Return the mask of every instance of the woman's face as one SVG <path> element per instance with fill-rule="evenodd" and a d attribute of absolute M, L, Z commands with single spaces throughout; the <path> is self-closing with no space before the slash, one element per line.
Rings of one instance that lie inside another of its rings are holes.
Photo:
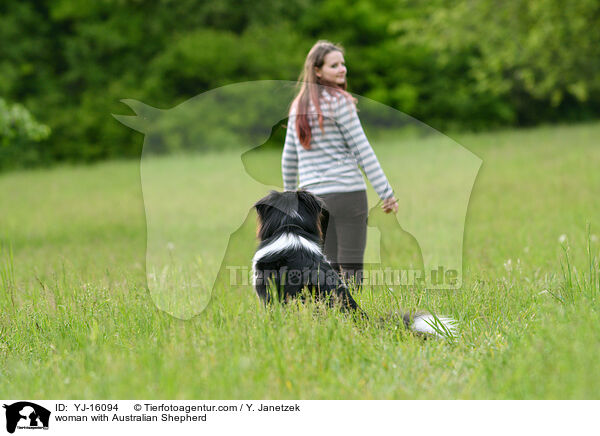
<path fill-rule="evenodd" d="M 315 71 L 318 78 L 325 81 L 339 85 L 344 85 L 346 78 L 346 72 L 347 72 L 343 55 L 340 51 L 330 51 L 324 58 L 324 62 L 322 68 L 315 67 Z"/>

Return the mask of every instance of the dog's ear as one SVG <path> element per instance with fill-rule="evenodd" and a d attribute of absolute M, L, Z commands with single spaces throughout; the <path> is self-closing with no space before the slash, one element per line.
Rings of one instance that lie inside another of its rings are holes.
<path fill-rule="evenodd" d="M 324 204 L 322 200 L 311 193 L 300 189 L 297 193 L 298 199 L 300 204 L 303 204 L 306 208 L 313 216 L 317 216 L 321 213 L 324 208 Z"/>
<path fill-rule="evenodd" d="M 257 211 L 258 216 L 261 222 L 264 222 L 268 215 L 271 210 L 278 207 L 278 203 L 280 194 L 276 191 L 273 190 L 266 196 L 256 202 L 254 206 Z"/>
<path fill-rule="evenodd" d="M 253 204 L 257 212 L 260 221 L 263 222 L 266 216 L 267 212 L 267 210 L 271 207 L 266 200 L 268 198 L 266 197 Z"/>
<path fill-rule="evenodd" d="M 266 196 L 258 201 L 254 205 L 255 210 L 256 208 L 258 218 L 257 221 L 256 235 L 259 239 L 263 240 L 263 234 L 264 230 L 263 228 L 264 224 L 267 220 L 268 211 L 271 207 L 269 204 L 269 200 L 270 196 Z"/>
<path fill-rule="evenodd" d="M 318 234 L 320 239 L 323 240 L 326 232 L 329 220 L 329 214 L 324 203 L 320 198 L 309 192 L 305 191 L 298 191 L 298 202 L 303 205 L 310 217 L 312 217 L 312 224 L 316 227 L 312 230 L 317 234 Z"/>

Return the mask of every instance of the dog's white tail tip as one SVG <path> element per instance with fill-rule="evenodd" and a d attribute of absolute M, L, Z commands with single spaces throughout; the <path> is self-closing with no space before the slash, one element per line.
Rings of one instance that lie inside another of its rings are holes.
<path fill-rule="evenodd" d="M 448 317 L 436 317 L 430 314 L 420 314 L 415 317 L 411 325 L 411 329 L 416 332 L 431 336 L 434 336 L 440 338 L 456 337 L 457 329 L 457 321 Z"/>

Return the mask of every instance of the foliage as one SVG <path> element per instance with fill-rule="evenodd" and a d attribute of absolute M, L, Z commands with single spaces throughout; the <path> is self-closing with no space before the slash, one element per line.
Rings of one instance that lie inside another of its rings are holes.
<path fill-rule="evenodd" d="M 43 152 L 38 145 L 39 142 L 47 138 L 50 134 L 50 128 L 37 122 L 26 108 L 19 104 L 8 105 L 4 99 L 0 98 L 0 169 L 9 162 L 16 166 L 25 166 L 37 163 L 43 157 Z"/>
<path fill-rule="evenodd" d="M 520 0 L 498 3 L 484 1 L 454 0 L 435 10 L 427 20 L 415 20 L 403 23 L 408 28 L 405 41 L 422 44 L 433 51 L 439 69 L 443 71 L 458 62 L 469 86 L 465 88 L 467 102 L 489 101 L 494 105 L 485 114 L 491 122 L 497 121 L 522 125 L 550 121 L 569 121 L 597 115 L 600 92 L 600 4 L 593 0 L 579 0 L 567 6 L 557 0 Z"/>
<path fill-rule="evenodd" d="M 345 45 L 351 91 L 397 108 L 441 130 L 454 129 L 486 129 L 492 127 L 590 119 L 600 114 L 600 5 L 594 0 L 577 0 L 566 6 L 559 0 L 517 0 L 500 4 L 489 0 L 355 0 L 292 0 L 284 3 L 273 0 L 201 2 L 193 0 L 100 0 L 91 4 L 69 0 L 5 0 L 0 6 L 0 97 L 23 104 L 40 120 L 54 131 L 38 161 L 93 161 L 107 158 L 140 156 L 141 136 L 117 123 L 110 114 L 128 111 L 119 101 L 129 97 L 158 108 L 171 108 L 203 92 L 226 84 L 259 79 L 296 80 L 309 47 L 318 39 L 329 39 Z"/>

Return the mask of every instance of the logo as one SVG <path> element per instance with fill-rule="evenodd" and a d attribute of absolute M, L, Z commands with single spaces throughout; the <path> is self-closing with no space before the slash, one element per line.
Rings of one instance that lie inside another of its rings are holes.
<path fill-rule="evenodd" d="M 287 111 L 297 92 L 297 82 L 263 80 L 231 84 L 207 91 L 169 109 L 158 109 L 136 100 L 122 100 L 137 115 L 113 115 L 123 124 L 144 134 L 140 171 L 146 218 L 146 279 L 151 298 L 158 308 L 180 319 L 189 319 L 201 313 L 208 305 L 214 290 L 227 283 L 233 269 L 251 270 L 251 254 L 255 245 L 255 210 L 251 205 L 273 187 L 283 188 L 281 152 L 299 114 Z M 462 285 L 464 231 L 470 195 L 482 162 L 480 158 L 447 136 L 396 109 L 358 95 L 352 95 L 357 100 L 364 129 L 381 134 L 372 138 L 374 148 L 384 153 L 378 157 L 391 159 L 384 168 L 402 207 L 397 214 L 386 214 L 379 203 L 368 215 L 367 247 L 364 257 L 365 269 L 377 271 L 368 279 L 389 286 L 413 286 L 441 290 L 460 289 Z M 381 189 L 383 185 L 377 159 L 365 148 L 368 141 L 362 129 L 353 130 L 336 120 L 336 111 L 324 106 L 318 114 L 309 109 L 305 116 L 321 115 L 344 151 L 327 169 L 322 161 L 306 180 L 305 186 L 339 184 L 339 167 L 356 176 L 356 183 L 364 182 L 361 171 L 365 170 Z M 240 154 L 240 161 L 230 160 L 221 168 L 203 152 L 235 146 Z M 224 193 L 239 192 L 241 185 L 252 198 L 239 197 L 229 206 Z M 181 161 L 161 160 L 159 155 L 189 151 Z M 303 173 L 292 169 L 288 179 L 299 183 Z M 291 168 L 299 169 L 297 158 L 290 157 Z M 251 286 L 252 277 L 241 286 Z M 352 253 L 361 251 L 356 246 Z"/>
<path fill-rule="evenodd" d="M 6 428 L 9 433 L 14 433 L 16 429 L 42 429 L 47 430 L 49 425 L 50 411 L 34 403 L 22 401 L 7 405 L 2 405 L 6 410 Z"/>

